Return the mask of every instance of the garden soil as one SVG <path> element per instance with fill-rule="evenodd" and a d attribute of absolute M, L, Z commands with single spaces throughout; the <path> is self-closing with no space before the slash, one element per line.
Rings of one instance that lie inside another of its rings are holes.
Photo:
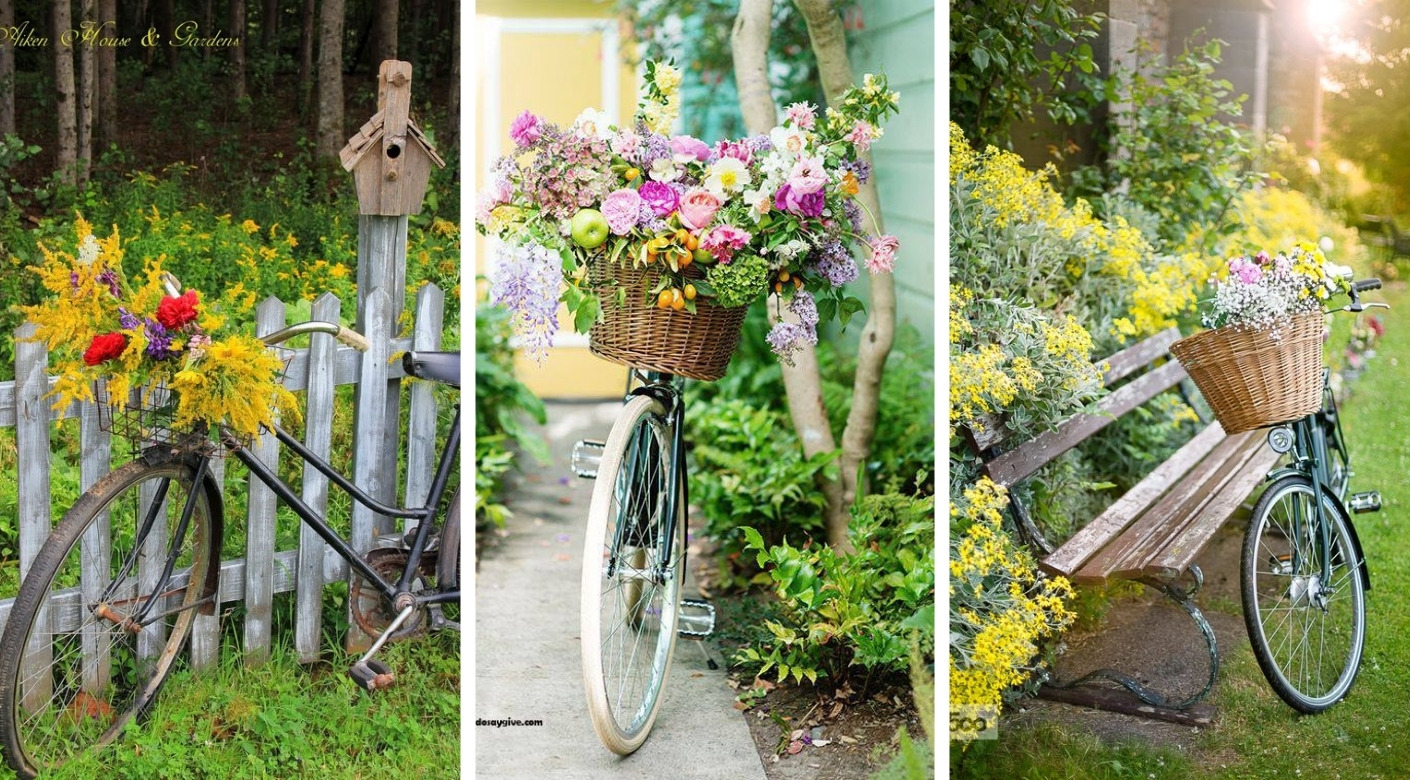
<path fill-rule="evenodd" d="M 1209 658 L 1206 642 L 1185 611 L 1158 591 L 1142 587 L 1140 595 L 1118 598 L 1099 626 L 1088 632 L 1071 632 L 1064 638 L 1065 650 L 1057 660 L 1055 678 L 1070 681 L 1099 668 L 1116 669 L 1171 698 L 1193 695 L 1208 681 Z M 1068 730 L 1088 733 L 1107 743 L 1135 742 L 1156 747 L 1174 748 L 1189 755 L 1199 764 L 1215 758 L 1194 753 L 1201 729 L 1218 727 L 1217 703 L 1220 679 L 1207 701 L 1217 705 L 1211 726 L 1182 725 L 1026 697 L 1005 713 L 999 728 L 1019 730 L 1040 723 L 1052 723 Z M 1221 660 L 1251 650 L 1240 608 L 1239 569 L 1245 517 L 1242 513 L 1225 524 L 1197 562 L 1206 578 L 1196 602 L 1213 627 Z M 1117 687 L 1104 681 L 1092 684 Z"/>
<path fill-rule="evenodd" d="M 581 438 L 604 440 L 621 404 L 549 404 L 549 424 L 538 431 L 549 441 L 553 462 L 543 466 L 523 457 L 524 473 L 512 484 L 506 503 L 515 514 L 502 531 L 480 535 L 477 553 L 474 727 L 472 735 L 477 777 L 543 780 L 554 778 L 672 779 L 765 779 L 765 773 L 743 712 L 737 711 L 718 650 L 708 648 L 720 669 L 709 669 L 701 642 L 679 640 L 670 680 L 651 736 L 637 753 L 624 759 L 613 755 L 597 739 L 588 716 L 581 674 L 579 624 L 579 592 L 584 528 L 594 482 L 571 476 L 570 455 L 573 444 Z M 482 725 L 482 721 L 539 721 L 542 725 Z M 695 595 L 688 577 L 686 595 Z"/>

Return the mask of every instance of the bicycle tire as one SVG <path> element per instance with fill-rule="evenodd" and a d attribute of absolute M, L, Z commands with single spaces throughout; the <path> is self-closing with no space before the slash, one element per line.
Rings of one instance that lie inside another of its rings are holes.
<path fill-rule="evenodd" d="M 460 492 L 457 488 L 450 500 L 440 535 L 440 546 L 437 562 L 437 588 L 443 591 L 459 589 L 460 559 Z"/>
<path fill-rule="evenodd" d="M 584 546 L 581 632 L 583 672 L 590 716 L 596 733 L 607 748 L 620 755 L 628 755 L 642 746 L 655 722 L 675 647 L 685 552 L 684 473 L 679 473 L 674 551 L 670 560 L 661 563 L 665 497 L 673 470 L 683 466 L 672 462 L 669 427 L 659 401 L 640 395 L 626 404 L 607 440 L 597 473 Z M 664 572 L 660 582 L 650 581 L 651 571 Z"/>
<path fill-rule="evenodd" d="M 1349 518 L 1338 499 L 1322 491 L 1323 507 L 1331 529 L 1333 571 L 1327 577 L 1317 571 L 1320 567 L 1320 534 L 1314 534 L 1310 521 L 1314 493 L 1312 481 L 1304 475 L 1288 475 L 1274 482 L 1256 503 L 1243 544 L 1241 579 L 1244 614 L 1250 640 L 1261 670 L 1275 692 L 1290 706 L 1303 713 L 1317 713 L 1330 707 L 1345 696 L 1357 677 L 1365 641 L 1365 592 Z"/>
<path fill-rule="evenodd" d="M 1338 500 L 1346 503 L 1350 478 L 1353 474 L 1350 465 L 1350 458 L 1340 426 L 1339 413 L 1334 395 L 1329 385 L 1324 390 L 1323 408 L 1318 414 L 1318 419 L 1323 428 L 1328 454 L 1328 483 Z"/>
<path fill-rule="evenodd" d="M 169 677 L 198 610 L 210 613 L 214 606 L 207 600 L 218 584 L 222 520 L 221 494 L 211 478 L 196 486 L 196 458 L 153 449 L 100 480 L 79 498 L 42 546 L 20 588 L 0 642 L 0 734 L 7 763 L 20 777 L 29 778 L 115 740 L 129 722 L 145 713 Z M 144 589 L 158 586 L 183 507 L 194 489 L 194 510 L 178 550 L 169 587 L 156 602 Z M 144 500 L 149 507 L 163 497 L 148 534 L 138 540 Z M 144 617 L 140 627 L 130 623 L 149 602 L 162 611 Z M 88 575 L 81 572 L 85 556 L 91 562 Z M 106 616 L 99 616 L 97 605 L 107 606 Z"/>

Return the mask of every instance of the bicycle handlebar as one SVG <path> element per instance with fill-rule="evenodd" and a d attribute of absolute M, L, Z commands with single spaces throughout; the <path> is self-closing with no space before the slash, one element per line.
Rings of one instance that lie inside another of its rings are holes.
<path fill-rule="evenodd" d="M 1356 293 L 1380 289 L 1382 286 L 1382 281 L 1378 278 L 1370 278 L 1363 280 L 1353 282 L 1351 286 L 1351 290 Z"/>
<path fill-rule="evenodd" d="M 273 346 L 296 336 L 313 333 L 323 333 L 334 336 L 343 343 L 361 352 L 366 352 L 371 346 L 367 339 L 362 335 L 353 330 L 335 323 L 316 321 L 309 321 L 290 326 L 261 337 L 262 341 L 269 346 Z"/>
<path fill-rule="evenodd" d="M 1383 282 L 1378 278 L 1370 278 L 1352 282 L 1347 292 L 1352 302 L 1341 308 L 1341 311 L 1359 313 L 1369 308 L 1389 308 L 1388 304 L 1380 302 L 1362 303 L 1359 298 L 1360 293 L 1380 289 Z"/>

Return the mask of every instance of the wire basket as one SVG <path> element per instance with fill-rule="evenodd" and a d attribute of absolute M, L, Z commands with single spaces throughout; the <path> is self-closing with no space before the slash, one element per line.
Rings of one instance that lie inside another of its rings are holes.
<path fill-rule="evenodd" d="M 1232 434 L 1302 418 L 1320 408 L 1322 398 L 1321 375 L 1325 319 L 1319 311 L 1295 316 L 1290 324 L 1271 330 L 1244 329 L 1232 326 L 1202 332 L 1172 344 L 1170 349 L 1202 393 L 1226 433 Z"/>
<path fill-rule="evenodd" d="M 203 423 L 195 426 L 175 427 L 175 418 L 179 395 L 161 380 L 131 389 L 126 400 L 110 398 L 105 379 L 93 382 L 100 429 L 131 443 L 134 452 L 155 446 L 165 447 L 175 452 L 191 452 L 214 458 L 224 458 L 231 449 L 228 443 L 234 443 L 243 448 L 251 444 L 253 436 L 235 432 L 227 426 L 210 427 Z M 283 381 L 293 351 L 276 347 L 268 347 L 281 357 L 283 365 L 275 378 L 278 383 Z"/>
<path fill-rule="evenodd" d="M 695 299 L 696 312 L 661 309 L 648 299 L 648 293 L 658 278 L 654 271 L 597 260 L 590 265 L 590 282 L 603 301 L 603 318 L 590 329 L 590 351 L 609 361 L 643 370 L 658 371 L 705 381 L 715 381 L 723 376 L 738 345 L 747 307 L 723 308 L 704 298 Z M 704 272 L 692 264 L 685 269 L 687 278 L 703 278 Z M 625 290 L 621 306 L 617 305 L 618 290 Z"/>

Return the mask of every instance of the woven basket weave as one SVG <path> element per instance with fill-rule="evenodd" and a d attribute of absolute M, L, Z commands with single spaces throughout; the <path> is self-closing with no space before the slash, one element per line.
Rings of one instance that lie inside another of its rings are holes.
<path fill-rule="evenodd" d="M 1321 407 L 1321 377 L 1324 318 L 1320 311 L 1294 317 L 1291 324 L 1279 327 L 1276 339 L 1272 331 L 1227 327 L 1202 332 L 1172 344 L 1170 349 L 1203 394 L 1227 434 L 1233 434 L 1304 417 Z"/>
<path fill-rule="evenodd" d="M 705 381 L 713 381 L 722 377 L 738 344 L 747 307 L 723 308 L 704 298 L 696 298 L 696 313 L 658 308 L 646 297 L 659 276 L 653 271 L 597 260 L 590 265 L 590 282 L 602 299 L 603 318 L 590 329 L 590 352 L 610 361 L 642 370 L 658 371 Z M 687 268 L 686 277 L 702 278 L 704 273 L 692 265 Z M 618 289 L 625 291 L 623 305 L 617 306 Z"/>

